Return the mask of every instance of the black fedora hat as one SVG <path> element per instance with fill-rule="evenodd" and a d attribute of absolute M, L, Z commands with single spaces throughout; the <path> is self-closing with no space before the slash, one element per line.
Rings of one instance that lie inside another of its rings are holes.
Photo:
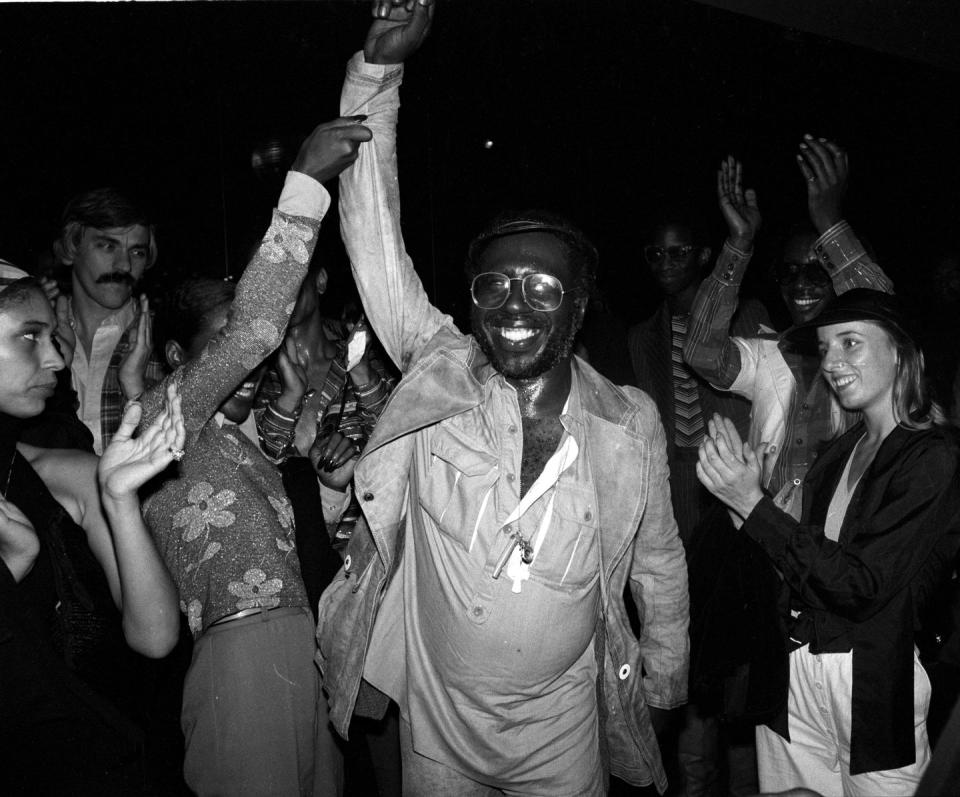
<path fill-rule="evenodd" d="M 908 327 L 901 304 L 895 295 L 881 291 L 864 288 L 858 288 L 846 292 L 833 299 L 815 318 L 790 328 L 780 337 L 798 346 L 811 346 L 817 343 L 816 330 L 820 327 L 853 321 L 864 321 L 879 322 L 899 330 L 909 337 Z"/>

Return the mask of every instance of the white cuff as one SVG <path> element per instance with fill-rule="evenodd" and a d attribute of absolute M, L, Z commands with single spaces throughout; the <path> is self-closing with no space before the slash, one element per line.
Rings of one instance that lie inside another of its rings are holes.
<path fill-rule="evenodd" d="M 288 215 L 297 216 L 320 220 L 326 215 L 331 203 L 330 195 L 322 185 L 311 177 L 303 173 L 295 171 L 289 171 L 286 176 L 284 186 L 277 206 L 279 210 Z"/>

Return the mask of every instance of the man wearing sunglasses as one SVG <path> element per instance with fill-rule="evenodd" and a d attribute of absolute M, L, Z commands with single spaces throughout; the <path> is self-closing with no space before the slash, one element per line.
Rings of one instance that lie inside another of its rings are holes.
<path fill-rule="evenodd" d="M 319 659 L 334 725 L 345 734 L 352 714 L 374 714 L 386 694 L 400 705 L 404 794 L 565 794 L 604 795 L 610 773 L 637 784 L 667 787 L 652 720 L 686 700 L 687 612 L 686 565 L 671 510 L 663 433 L 653 402 L 638 390 L 617 388 L 570 353 L 593 285 L 597 253 L 581 232 L 559 216 L 538 211 L 501 216 L 474 239 L 467 252 L 473 335 L 464 335 L 429 301 L 402 243 L 394 141 L 403 61 L 424 38 L 434 6 L 431 0 L 379 3 L 364 51 L 350 61 L 340 104 L 366 116 L 374 138 L 341 184 L 341 228 L 367 316 L 403 375 L 354 473 L 363 514 L 346 551 L 344 568 L 320 600 Z M 643 629 L 639 642 L 629 627 L 623 595 L 629 583 Z"/>
<path fill-rule="evenodd" d="M 745 436 L 748 427 L 749 403 L 740 397 L 713 388 L 684 363 L 683 354 L 692 305 L 700 284 L 708 273 L 712 253 L 695 225 L 675 217 L 667 217 L 658 224 L 641 252 L 664 298 L 655 314 L 630 329 L 627 340 L 636 384 L 655 400 L 665 429 L 673 510 L 688 558 L 691 612 L 691 703 L 684 709 L 676 740 L 676 761 L 682 792 L 688 796 L 721 792 L 733 795 L 755 794 L 758 790 L 752 728 L 747 732 L 720 725 L 714 705 L 715 689 L 705 690 L 703 683 L 713 683 L 715 672 L 725 664 L 728 657 L 711 649 L 708 656 L 701 653 L 711 634 L 703 621 L 717 597 L 716 571 L 711 562 L 698 569 L 695 554 L 730 536 L 731 522 L 725 508 L 700 483 L 695 472 L 699 448 L 709 419 L 715 412 L 731 418 Z M 764 306 L 755 300 L 743 301 L 732 323 L 735 334 L 751 335 L 769 321 Z M 717 267 L 726 269 L 738 258 L 736 247 L 724 246 Z M 739 606 L 750 600 L 736 595 Z M 726 771 L 726 784 L 720 783 Z"/>

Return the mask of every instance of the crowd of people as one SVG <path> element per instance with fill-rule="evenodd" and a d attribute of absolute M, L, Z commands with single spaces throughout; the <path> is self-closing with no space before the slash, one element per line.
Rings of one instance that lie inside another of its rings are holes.
<path fill-rule="evenodd" d="M 114 188 L 95 188 L 68 201 L 53 251 L 70 273 L 70 287 L 0 261 L 0 697 L 5 794 L 404 795 L 801 794 L 805 796 L 950 794 L 960 783 L 955 750 L 960 733 L 956 569 L 960 538 L 960 439 L 930 385 L 917 329 L 881 264 L 844 218 L 849 155 L 833 141 L 805 134 L 795 157 L 809 212 L 783 241 L 769 274 L 785 305 L 774 313 L 740 292 L 762 224 L 761 202 L 734 156 L 719 164 L 716 195 L 727 238 L 710 242 L 691 213 L 662 218 L 637 252 L 662 292 L 662 304 L 626 335 L 632 385 L 611 382 L 581 329 L 597 288 L 598 249 L 571 220 L 545 209 L 503 211 L 467 247 L 465 275 L 472 303 L 469 334 L 429 300 L 403 243 L 396 147 L 403 66 L 431 32 L 434 0 L 375 0 L 368 38 L 347 65 L 339 118 L 314 128 L 289 169 L 268 230 L 237 282 L 193 276 L 149 299 L 136 290 L 162 249 L 150 215 Z M 331 277 L 313 252 L 339 178 L 339 225 L 359 298 L 330 313 L 321 300 Z M 791 323 L 777 331 L 769 319 L 785 311 Z"/>

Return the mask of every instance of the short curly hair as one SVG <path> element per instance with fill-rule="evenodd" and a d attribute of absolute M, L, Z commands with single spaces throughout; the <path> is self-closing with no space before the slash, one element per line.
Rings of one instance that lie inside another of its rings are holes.
<path fill-rule="evenodd" d="M 470 242 L 464 271 L 469 284 L 480 271 L 480 260 L 488 244 L 495 239 L 510 235 L 532 232 L 544 232 L 555 236 L 563 245 L 575 277 L 574 290 L 589 299 L 595 298 L 599 258 L 597 250 L 582 231 L 562 215 L 542 209 L 529 209 L 521 211 L 505 211 L 495 216 L 485 228 Z"/>

